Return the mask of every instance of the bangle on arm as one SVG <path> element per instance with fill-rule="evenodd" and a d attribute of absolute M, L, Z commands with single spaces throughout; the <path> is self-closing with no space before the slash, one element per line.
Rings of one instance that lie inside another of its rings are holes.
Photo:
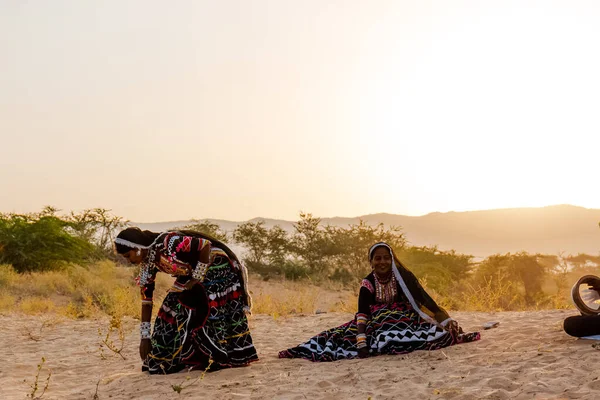
<path fill-rule="evenodd" d="M 198 281 L 202 281 L 203 280 L 210 265 L 210 263 L 203 263 L 199 261 L 200 262 L 197 262 L 196 266 L 193 272 L 192 273 L 192 278 Z"/>
<path fill-rule="evenodd" d="M 361 349 L 367 346 L 366 338 L 366 334 L 362 333 L 356 335 L 356 347 L 359 349 Z"/>
<path fill-rule="evenodd" d="M 366 314 L 361 313 L 357 313 L 356 317 L 357 325 L 366 325 L 368 318 Z"/>
<path fill-rule="evenodd" d="M 150 339 L 151 337 L 151 323 L 149 322 L 141 322 L 140 325 L 140 331 L 141 339 Z"/>

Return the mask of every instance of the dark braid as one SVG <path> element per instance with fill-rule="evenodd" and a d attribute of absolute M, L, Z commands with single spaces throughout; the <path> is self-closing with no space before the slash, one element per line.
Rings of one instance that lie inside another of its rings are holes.
<path fill-rule="evenodd" d="M 160 234 L 147 230 L 143 231 L 137 227 L 130 227 L 120 232 L 116 237 L 144 246 L 150 246 Z M 190 230 L 178 229 L 173 231 L 185 235 L 209 240 L 213 246 L 221 249 L 233 260 L 239 262 L 239 260 L 235 254 L 226 244 L 210 235 L 201 232 Z M 115 248 L 119 254 L 124 254 L 131 250 L 129 247 L 115 243 Z"/>
<path fill-rule="evenodd" d="M 147 230 L 142 231 L 139 227 L 130 227 L 121 231 L 117 236 L 117 237 L 146 247 L 151 245 L 154 241 L 160 234 Z M 115 247 L 118 254 L 124 254 L 132 250 L 130 247 L 115 243 Z"/>
<path fill-rule="evenodd" d="M 213 247 L 217 247 L 223 250 L 231 259 L 237 261 L 239 264 L 239 260 L 235 254 L 226 244 L 210 235 L 202 232 L 190 230 L 184 230 L 179 229 L 175 231 L 184 235 L 206 239 L 210 241 Z"/>

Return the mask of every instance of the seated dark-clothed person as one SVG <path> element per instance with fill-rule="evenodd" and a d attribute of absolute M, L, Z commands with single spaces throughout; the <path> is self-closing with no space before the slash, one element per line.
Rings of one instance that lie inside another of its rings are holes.
<path fill-rule="evenodd" d="M 567 317 L 565 320 L 563 326 L 566 333 L 574 337 L 594 339 L 600 340 L 600 278 L 592 275 L 588 275 L 579 279 L 571 291 L 572 300 L 582 315 Z"/>
<path fill-rule="evenodd" d="M 297 346 L 280 352 L 279 358 L 303 358 L 312 361 L 332 361 L 344 359 L 360 358 L 385 354 L 402 354 L 418 350 L 434 350 L 462 343 L 472 342 L 480 339 L 479 332 L 464 333 L 455 320 L 429 296 L 413 273 L 406 268 L 395 255 L 391 247 L 382 241 L 373 245 L 368 252 L 368 258 L 372 271 L 362 281 L 358 298 L 358 310 L 354 319 L 342 325 L 322 332 Z"/>

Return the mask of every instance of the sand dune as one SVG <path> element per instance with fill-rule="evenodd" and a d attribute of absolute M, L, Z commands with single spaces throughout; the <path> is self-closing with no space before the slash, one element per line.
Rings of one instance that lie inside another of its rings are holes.
<path fill-rule="evenodd" d="M 398 356 L 385 356 L 362 360 L 350 360 L 331 363 L 314 363 L 303 360 L 277 359 L 277 351 L 293 346 L 324 329 L 343 323 L 351 318 L 351 314 L 333 313 L 275 319 L 262 315 L 252 317 L 253 335 L 261 360 L 248 367 L 207 373 L 203 379 L 193 382 L 203 374 L 197 371 L 166 376 L 150 376 L 140 372 L 140 361 L 137 354 L 138 334 L 137 323 L 132 320 L 124 322 L 127 334 L 123 353 L 125 360 L 109 352 L 106 359 L 100 358 L 98 329 L 107 329 L 107 320 L 59 321 L 50 316 L 38 317 L 15 315 L 0 316 L 0 399 L 24 399 L 30 390 L 42 355 L 46 360 L 39 379 L 42 386 L 48 369 L 52 371 L 49 388 L 43 399 L 93 399 L 95 392 L 98 399 L 174 399 L 178 398 L 245 399 L 273 398 L 278 399 L 400 399 L 600 399 L 600 351 L 591 346 L 596 342 L 571 338 L 561 331 L 561 321 L 575 311 L 540 311 L 533 312 L 474 313 L 457 312 L 453 314 L 467 330 L 475 330 L 489 320 L 501 321 L 498 328 L 481 332 L 483 340 L 432 352 L 419 352 Z M 184 385 L 180 395 L 170 385 Z"/>

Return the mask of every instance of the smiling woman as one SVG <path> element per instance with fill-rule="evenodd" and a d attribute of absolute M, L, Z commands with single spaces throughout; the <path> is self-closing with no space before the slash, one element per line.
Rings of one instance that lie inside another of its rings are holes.
<path fill-rule="evenodd" d="M 354 320 L 335 328 L 323 332 L 304 343 L 279 353 L 279 358 L 303 358 L 313 361 L 330 361 L 387 354 L 407 353 L 416 350 L 433 350 L 456 344 L 479 340 L 479 333 L 464 333 L 455 321 L 427 294 L 413 274 L 405 268 L 395 256 L 390 246 L 381 242 L 373 245 L 369 251 L 369 260 L 373 271 L 362 281 L 358 302 L 358 312 Z"/>

